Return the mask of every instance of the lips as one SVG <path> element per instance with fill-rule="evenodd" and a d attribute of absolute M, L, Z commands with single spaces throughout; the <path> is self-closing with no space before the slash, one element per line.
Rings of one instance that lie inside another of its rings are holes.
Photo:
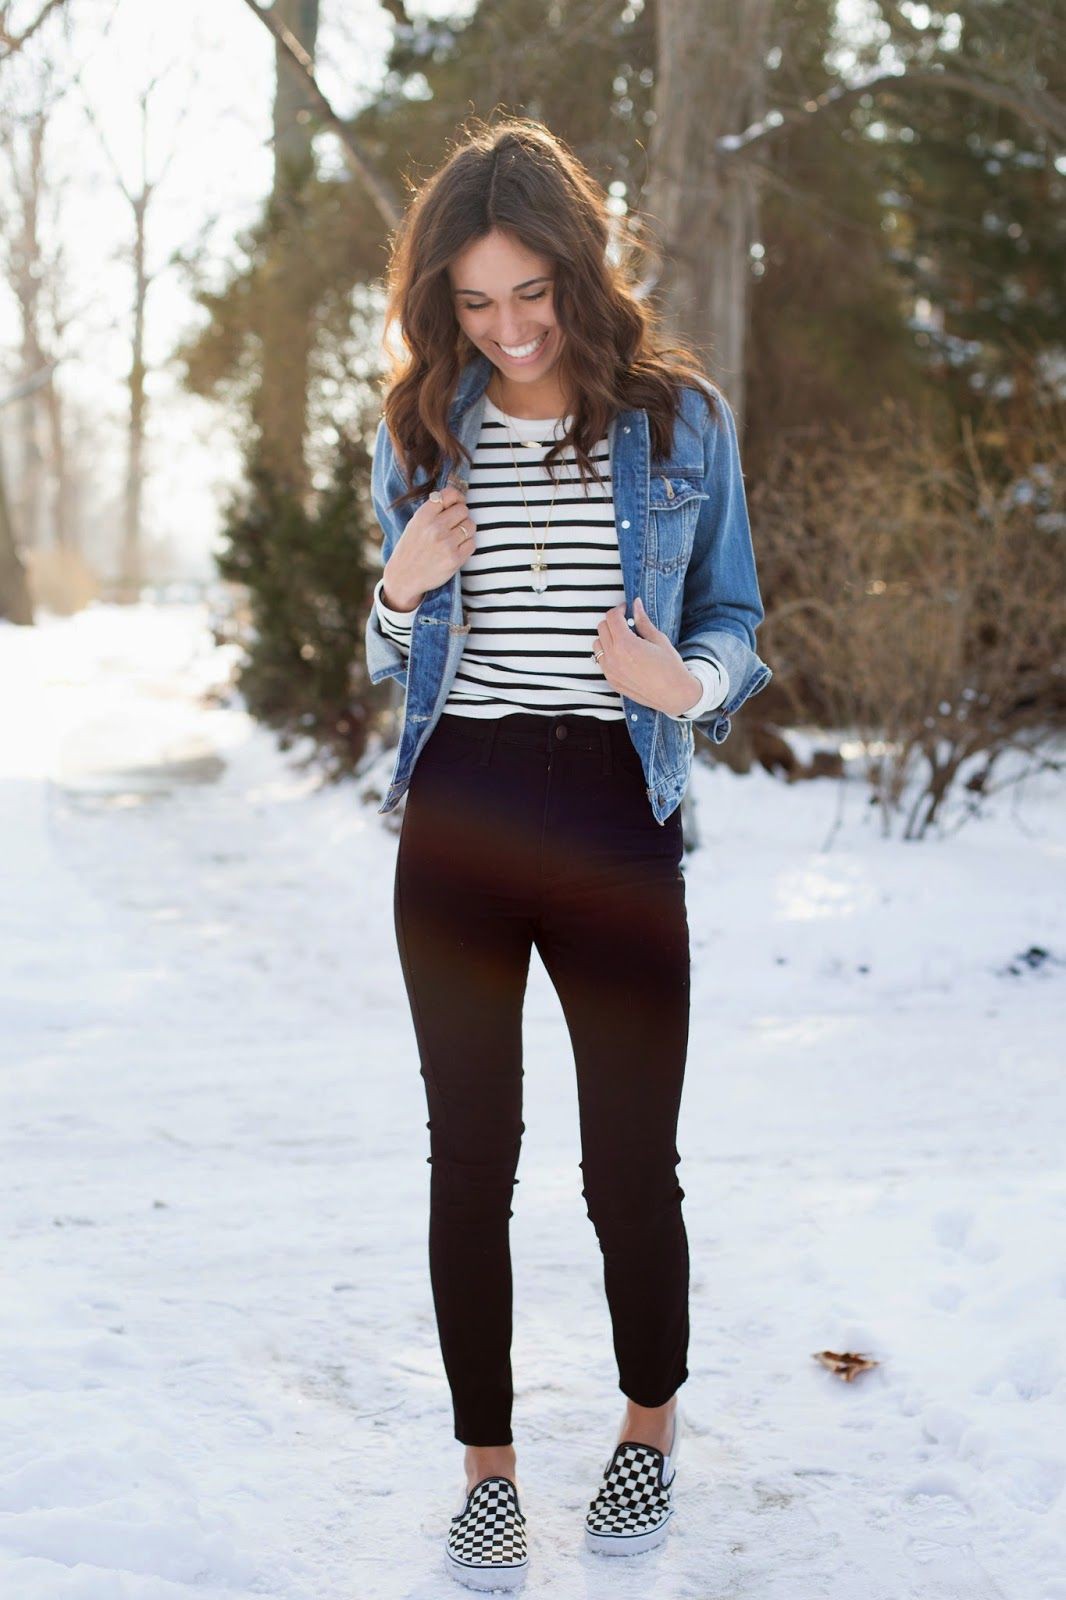
<path fill-rule="evenodd" d="M 523 364 L 535 360 L 539 355 L 551 331 L 546 329 L 539 339 L 536 348 L 528 354 L 520 357 L 509 354 L 505 348 L 496 341 L 497 347 L 509 362 L 513 364 Z"/>

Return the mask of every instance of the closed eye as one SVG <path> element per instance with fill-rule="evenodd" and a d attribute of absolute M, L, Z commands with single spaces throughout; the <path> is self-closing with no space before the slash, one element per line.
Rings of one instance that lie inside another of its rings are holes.
<path fill-rule="evenodd" d="M 521 300 L 531 303 L 543 299 L 548 291 L 546 288 L 534 294 L 526 296 L 519 296 Z M 469 310 L 478 311 L 486 308 L 489 302 L 474 304 L 468 301 L 465 306 Z"/>

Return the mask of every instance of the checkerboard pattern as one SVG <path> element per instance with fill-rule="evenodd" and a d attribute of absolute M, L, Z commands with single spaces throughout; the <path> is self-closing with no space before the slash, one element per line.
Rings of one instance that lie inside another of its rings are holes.
<path fill-rule="evenodd" d="M 526 1519 L 520 1508 L 517 1490 L 513 1481 L 501 1475 L 481 1479 L 469 1492 L 463 1509 L 452 1518 L 446 1542 L 446 1552 L 455 1577 L 475 1587 L 513 1587 L 529 1564 L 525 1528 Z"/>
<path fill-rule="evenodd" d="M 590 1533 L 621 1538 L 644 1536 L 665 1526 L 673 1513 L 670 1487 L 662 1483 L 663 1455 L 656 1447 L 625 1440 L 616 1447 L 601 1484 L 584 1519 Z"/>

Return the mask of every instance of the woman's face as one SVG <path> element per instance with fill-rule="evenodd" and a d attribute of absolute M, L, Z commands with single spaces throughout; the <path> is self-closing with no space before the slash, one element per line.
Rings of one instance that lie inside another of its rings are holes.
<path fill-rule="evenodd" d="M 508 384 L 541 383 L 559 359 L 563 337 L 553 309 L 554 265 L 550 258 L 529 251 L 514 236 L 495 230 L 457 255 L 448 270 L 458 322 L 473 344 L 489 358 L 499 370 Z"/>

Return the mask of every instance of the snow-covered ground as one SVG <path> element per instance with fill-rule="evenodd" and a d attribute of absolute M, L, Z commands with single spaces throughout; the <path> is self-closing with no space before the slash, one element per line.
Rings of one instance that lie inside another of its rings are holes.
<path fill-rule="evenodd" d="M 441 1540 L 462 1484 L 426 1271 L 427 1113 L 391 926 L 395 825 L 351 784 L 321 787 L 243 714 L 203 699 L 223 670 L 198 607 L 98 608 L 27 631 L 0 624 L 0 978 L 4 1276 L 0 1347 L 0 1593 L 8 1600 L 426 1600 L 461 1592 L 441 1570 Z M 573 1065 L 558 1002 L 535 956 L 526 1008 L 526 1134 L 514 1222 L 518 1479 L 530 1525 L 530 1598 L 750 1597 L 754 1600 L 1066 1600 L 1066 1196 L 1064 1091 L 1066 809 L 1060 781 L 1028 782 L 949 839 L 884 841 L 859 784 L 849 784 L 839 831 L 836 782 L 797 785 L 700 764 L 692 777 L 706 846 L 686 858 L 693 949 L 692 1038 L 679 1144 L 693 1267 L 692 1338 L 673 1528 L 663 1548 L 625 1563 L 585 1553 L 581 1523 L 622 1418 L 595 1235 L 582 1202 Z M 872 1353 L 882 1365 L 846 1385 L 811 1359 L 823 1347 Z"/>

